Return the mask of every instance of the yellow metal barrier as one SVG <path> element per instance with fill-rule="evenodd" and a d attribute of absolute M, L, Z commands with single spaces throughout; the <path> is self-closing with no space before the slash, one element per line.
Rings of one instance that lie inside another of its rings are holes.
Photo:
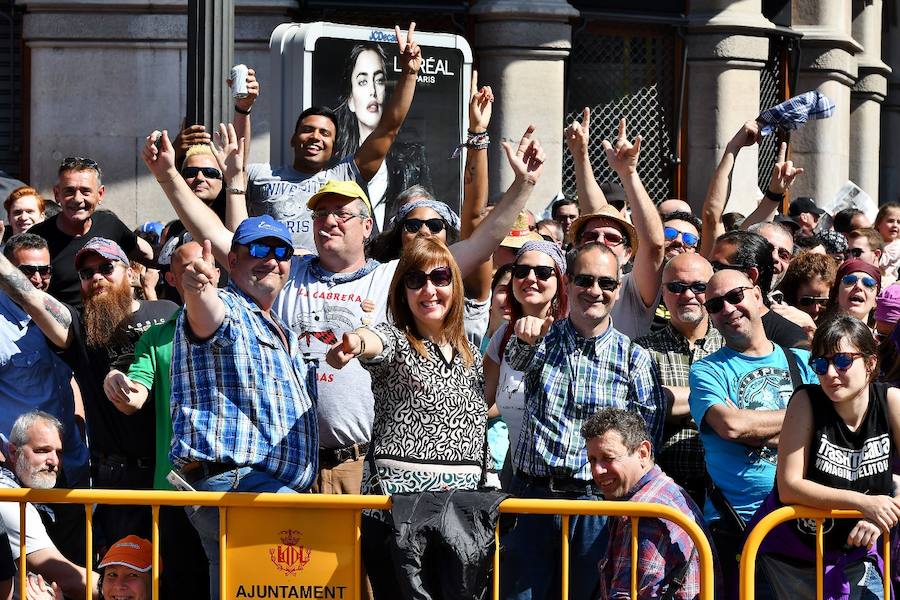
<path fill-rule="evenodd" d="M 73 503 L 85 505 L 87 528 L 86 561 L 91 565 L 92 504 L 126 505 L 148 505 L 152 507 L 153 525 L 152 596 L 156 600 L 159 592 L 159 506 L 211 506 L 220 508 L 220 598 L 227 599 L 227 553 L 228 545 L 227 518 L 229 509 L 267 508 L 355 510 L 352 539 L 354 582 L 360 582 L 360 510 L 365 509 L 390 509 L 390 497 L 384 496 L 206 492 L 110 490 L 64 490 L 0 489 L 0 502 L 20 502 L 20 521 L 21 525 L 19 571 L 21 589 L 25 589 L 26 578 L 25 517 L 25 503 Z M 701 527 L 687 516 L 669 507 L 657 504 L 633 502 L 519 499 L 513 498 L 503 501 L 499 508 L 501 513 L 560 515 L 562 519 L 562 599 L 568 599 L 568 524 L 571 515 L 601 515 L 632 518 L 632 563 L 631 596 L 637 599 L 637 527 L 640 518 L 660 518 L 674 522 L 684 529 L 692 539 L 698 551 L 701 579 L 700 600 L 714 600 L 713 558 L 709 542 Z M 499 533 L 495 531 L 496 547 L 494 561 L 493 598 L 499 598 L 500 556 Z M 91 572 L 88 568 L 86 598 L 90 600 Z M 360 593 L 359 585 L 354 584 L 352 598 L 358 600 Z"/>
<path fill-rule="evenodd" d="M 741 600 L 753 600 L 755 596 L 755 582 L 756 560 L 761 543 L 774 527 L 784 522 L 797 519 L 816 519 L 816 598 L 822 598 L 824 569 L 823 564 L 823 537 L 822 526 L 825 518 L 862 518 L 862 513 L 852 510 L 824 510 L 801 506 L 787 506 L 775 510 L 759 521 L 748 536 L 741 554 L 739 583 Z M 885 598 L 890 598 L 890 535 L 882 533 L 882 555 L 884 559 L 883 581 Z"/>

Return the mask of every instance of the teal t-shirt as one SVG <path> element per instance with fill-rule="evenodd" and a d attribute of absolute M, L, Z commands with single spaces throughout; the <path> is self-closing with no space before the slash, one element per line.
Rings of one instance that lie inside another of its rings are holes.
<path fill-rule="evenodd" d="M 704 446 L 708 473 L 741 517 L 748 521 L 773 487 L 776 467 L 777 449 L 751 446 L 721 438 L 704 420 L 707 410 L 715 404 L 724 404 L 747 410 L 784 410 L 794 390 L 786 357 L 780 347 L 775 347 L 772 353 L 759 357 L 745 355 L 723 346 L 721 349 L 697 362 L 691 367 L 689 376 L 690 390 L 689 404 L 692 416 L 699 425 L 700 436 Z M 796 356 L 802 383 L 816 383 L 817 378 L 808 364 L 810 354 L 808 350 L 790 349 Z M 718 519 L 718 514 L 708 501 L 704 513 L 708 521 Z"/>
<path fill-rule="evenodd" d="M 170 408 L 171 394 L 171 383 L 170 370 L 174 335 L 178 318 L 183 309 L 179 309 L 166 322 L 150 327 L 139 339 L 134 350 L 134 359 L 127 374 L 129 378 L 145 386 L 151 393 L 148 401 L 152 402 L 155 416 L 155 453 L 154 488 L 168 490 L 174 489 L 165 477 L 173 467 L 168 457 L 173 432 Z M 142 410 L 149 408 L 145 405 Z"/>

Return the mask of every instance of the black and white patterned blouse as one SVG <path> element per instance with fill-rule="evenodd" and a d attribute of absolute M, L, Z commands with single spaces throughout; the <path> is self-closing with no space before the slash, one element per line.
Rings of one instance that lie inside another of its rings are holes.
<path fill-rule="evenodd" d="M 379 323 L 371 329 L 381 338 L 384 349 L 377 357 L 359 362 L 370 372 L 375 403 L 373 432 L 374 458 L 382 489 L 377 489 L 368 476 L 363 477 L 363 493 L 392 493 L 457 489 L 475 489 L 480 484 L 485 457 L 487 409 L 484 398 L 484 384 L 481 355 L 475 346 L 468 343 L 475 359 L 472 366 L 467 368 L 457 352 L 448 363 L 437 346 L 425 340 L 429 356 L 425 359 L 412 347 L 403 333 L 391 324 Z"/>

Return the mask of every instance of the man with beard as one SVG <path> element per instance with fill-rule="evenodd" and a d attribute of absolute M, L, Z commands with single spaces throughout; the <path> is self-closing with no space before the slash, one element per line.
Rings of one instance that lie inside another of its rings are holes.
<path fill-rule="evenodd" d="M 777 288 L 784 276 L 795 251 L 792 233 L 782 224 L 770 222 L 762 222 L 749 227 L 747 231 L 757 233 L 768 241 L 773 247 L 773 278 L 771 284 L 771 289 Z"/>
<path fill-rule="evenodd" d="M 0 259 L 0 287 L 26 311 L 73 369 L 84 398 L 94 487 L 122 489 L 152 489 L 155 441 L 153 411 L 147 410 L 132 416 L 123 415 L 105 396 L 101 383 L 111 367 L 125 370 L 132 361 L 136 341 L 151 325 L 164 322 L 178 307 L 170 301 L 139 301 L 132 298 L 130 262 L 120 246 L 109 239 L 93 238 L 75 255 L 75 268 L 80 279 L 84 310 L 82 314 L 34 287 L 6 258 Z M 97 549 L 132 533 L 150 536 L 150 510 L 130 507 L 100 506 L 94 516 Z"/>
<path fill-rule="evenodd" d="M 696 253 L 678 254 L 666 264 L 663 273 L 662 299 L 670 312 L 670 320 L 664 328 L 634 341 L 649 351 L 659 370 L 661 382 L 666 393 L 668 404 L 662 445 L 656 449 L 656 459 L 661 468 L 690 494 L 701 507 L 705 497 L 705 466 L 703 448 L 698 436 L 697 428 L 690 415 L 688 378 L 691 364 L 720 349 L 724 339 L 711 323 L 703 305 L 707 283 L 714 272 L 708 261 Z"/>
<path fill-rule="evenodd" d="M 18 416 L 12 427 L 8 448 L 9 459 L 12 464 L 0 469 L 0 488 L 19 488 L 52 489 L 56 484 L 61 462 L 63 428 L 61 422 L 50 414 L 35 410 Z M 48 536 L 35 505 L 26 502 L 25 509 L 26 549 L 26 563 L 28 570 L 56 583 L 67 597 L 79 598 L 84 596 L 86 583 L 86 570 L 66 559 L 59 551 Z M 20 541 L 21 523 L 18 503 L 4 502 L 0 504 L 0 522 L 5 524 L 13 557 L 18 561 L 20 554 Z M 93 577 L 93 598 L 98 598 L 97 585 L 98 576 L 94 572 Z"/>
<path fill-rule="evenodd" d="M 53 188 L 55 201 L 62 207 L 58 214 L 33 227 L 30 232 L 47 240 L 49 246 L 54 274 L 49 291 L 55 298 L 80 309 L 82 300 L 77 272 L 77 268 L 73 268 L 74 257 L 91 239 L 101 237 L 113 240 L 130 256 L 142 262 L 153 260 L 154 252 L 149 243 L 138 237 L 110 211 L 97 211 L 103 200 L 105 192 L 101 179 L 102 174 L 99 164 L 90 158 L 78 157 L 68 157 L 63 160 L 59 167 L 57 184 Z"/>
<path fill-rule="evenodd" d="M 744 272 L 726 268 L 714 274 L 707 284 L 705 306 L 713 323 L 726 341 L 722 348 L 691 366 L 689 377 L 691 415 L 698 425 L 709 474 L 719 492 L 712 495 L 705 511 L 717 550 L 722 558 L 722 572 L 731 597 L 736 596 L 738 564 L 733 558 L 740 554 L 742 521 L 747 522 L 773 487 L 776 467 L 777 443 L 788 400 L 798 385 L 818 381 L 808 365 L 808 350 L 786 349 L 767 338 L 762 319 L 763 293 Z"/>
<path fill-rule="evenodd" d="M 617 255 L 603 243 L 595 242 L 579 247 L 571 263 L 567 292 L 570 300 L 570 316 L 553 324 L 553 317 L 541 318 L 526 316 L 517 321 L 505 355 L 512 368 L 525 373 L 524 427 L 513 455 L 514 471 L 510 492 L 520 498 L 603 499 L 594 484 L 580 432 L 585 420 L 599 408 L 614 407 L 637 412 L 645 422 L 655 446 L 660 443 L 666 406 L 656 370 L 647 351 L 616 330 L 610 315 L 618 299 L 621 285 Z M 559 588 L 559 517 L 520 514 L 514 529 L 505 535 L 501 584 L 503 598 L 550 598 Z M 596 582 L 596 568 L 608 548 L 605 516 L 576 516 L 572 517 L 570 575 L 571 597 L 589 598 Z"/>

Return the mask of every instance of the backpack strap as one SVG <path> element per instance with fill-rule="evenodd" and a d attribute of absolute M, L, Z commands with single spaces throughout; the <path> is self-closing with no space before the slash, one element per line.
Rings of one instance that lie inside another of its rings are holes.
<path fill-rule="evenodd" d="M 804 383 L 800 374 L 799 363 L 799 359 L 794 353 L 784 346 L 778 345 L 778 346 L 783 352 L 788 365 L 792 386 L 794 390 Z"/>

